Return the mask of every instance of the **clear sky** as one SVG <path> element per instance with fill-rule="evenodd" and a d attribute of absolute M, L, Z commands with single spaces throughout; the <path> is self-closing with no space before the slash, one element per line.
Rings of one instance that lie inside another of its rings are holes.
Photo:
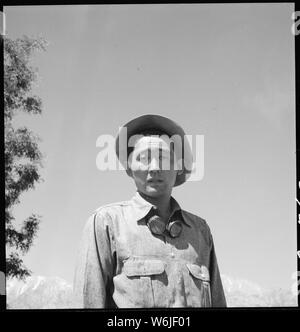
<path fill-rule="evenodd" d="M 174 189 L 173 194 L 182 207 L 206 219 L 212 231 L 221 273 L 236 278 L 247 279 L 264 287 L 290 288 L 294 281 L 291 277 L 296 268 L 296 208 L 294 74 L 294 37 L 291 32 L 293 4 L 264 4 L 120 5 L 5 7 L 7 36 L 14 38 L 24 35 L 34 37 L 41 36 L 49 42 L 46 52 L 37 53 L 31 63 L 39 69 L 40 78 L 34 91 L 43 99 L 43 114 L 39 116 L 18 116 L 16 125 L 26 124 L 41 137 L 40 149 L 44 154 L 43 182 L 21 197 L 21 203 L 14 211 L 18 221 L 34 212 L 42 215 L 42 222 L 34 246 L 23 260 L 35 275 L 59 276 L 72 283 L 78 244 L 84 224 L 91 213 L 100 205 L 131 198 L 135 191 L 133 182 L 124 171 L 99 171 L 96 167 L 96 158 L 100 149 L 96 147 L 96 140 L 101 133 L 115 135 L 121 125 L 139 115 L 150 113 L 170 117 L 182 125 L 188 135 L 204 135 L 204 178 L 200 181 L 187 183 Z"/>

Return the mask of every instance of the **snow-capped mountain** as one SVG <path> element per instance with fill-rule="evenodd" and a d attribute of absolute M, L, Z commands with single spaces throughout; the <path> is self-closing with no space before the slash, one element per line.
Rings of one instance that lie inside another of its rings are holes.
<path fill-rule="evenodd" d="M 37 276 L 27 278 L 25 282 L 14 279 L 8 280 L 6 289 L 8 309 L 51 309 L 76 308 L 73 297 L 72 286 L 64 280 L 58 277 L 50 277 Z M 267 290 L 263 289 L 258 285 L 247 280 L 234 279 L 222 274 L 222 280 L 225 292 L 228 307 L 253 307 L 292 306 L 297 306 L 297 298 L 291 291 L 279 289 L 275 290 Z"/>
<path fill-rule="evenodd" d="M 265 289 L 254 283 L 250 281 L 243 279 L 236 279 L 229 277 L 225 275 L 221 275 L 223 285 L 228 307 L 282 307 L 297 306 L 297 298 L 290 289 Z"/>
<path fill-rule="evenodd" d="M 38 276 L 27 278 L 25 283 L 16 279 L 9 280 L 6 287 L 8 308 L 25 309 L 39 309 L 72 308 L 74 303 L 73 298 L 73 292 L 72 285 L 69 284 L 64 280 L 58 277 L 49 277 Z"/>
<path fill-rule="evenodd" d="M 258 285 L 254 283 L 244 279 L 235 279 L 222 274 L 221 277 L 223 286 L 225 290 L 228 294 L 238 291 L 242 291 L 245 295 L 247 294 L 249 295 L 258 294 L 262 295 L 263 291 L 263 289 Z"/>

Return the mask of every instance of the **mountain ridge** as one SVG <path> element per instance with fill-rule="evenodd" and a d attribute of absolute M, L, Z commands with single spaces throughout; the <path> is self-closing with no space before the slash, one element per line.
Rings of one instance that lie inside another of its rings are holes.
<path fill-rule="evenodd" d="M 8 309 L 53 309 L 76 308 L 73 293 L 73 286 L 62 278 L 55 276 L 50 277 L 40 276 L 27 277 L 25 282 L 14 279 L 9 279 L 6 286 L 7 300 L 7 305 Z M 232 278 L 226 275 L 221 275 L 223 285 L 228 307 L 266 307 L 297 306 L 297 297 L 293 294 L 291 290 L 277 289 L 270 290 L 264 289 L 255 283 L 248 280 Z"/>

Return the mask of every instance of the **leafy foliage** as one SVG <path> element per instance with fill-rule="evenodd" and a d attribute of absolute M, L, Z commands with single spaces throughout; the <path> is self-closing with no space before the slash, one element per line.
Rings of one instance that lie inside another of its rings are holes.
<path fill-rule="evenodd" d="M 39 138 L 26 127 L 14 128 L 12 122 L 13 118 L 18 112 L 22 111 L 29 114 L 41 114 L 42 110 L 42 104 L 41 99 L 37 96 L 31 94 L 32 86 L 37 77 L 36 69 L 32 68 L 29 63 L 33 52 L 37 50 L 45 50 L 46 42 L 42 39 L 32 39 L 25 36 L 15 40 L 5 37 L 4 42 L 4 108 L 5 130 L 5 212 L 6 234 L 6 245 L 10 249 L 10 253 L 6 261 L 6 271 L 8 277 L 16 277 L 22 279 L 30 275 L 30 271 L 24 266 L 20 254 L 26 254 L 30 248 L 37 233 L 40 220 L 40 216 L 33 214 L 21 222 L 21 226 L 17 227 L 15 218 L 13 217 L 12 210 L 14 206 L 20 202 L 20 195 L 30 189 L 33 189 L 36 183 L 40 181 L 39 169 L 41 166 L 42 155 L 38 147 Z"/>

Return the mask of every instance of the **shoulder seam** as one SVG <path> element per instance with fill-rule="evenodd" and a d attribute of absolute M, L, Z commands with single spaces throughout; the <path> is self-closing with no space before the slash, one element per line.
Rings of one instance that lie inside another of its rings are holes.
<path fill-rule="evenodd" d="M 116 206 L 126 206 L 130 204 L 130 201 L 126 200 L 128 201 L 123 201 L 112 203 L 106 204 L 99 207 L 94 210 L 92 214 L 95 214 L 102 211 L 103 209 Z"/>
<path fill-rule="evenodd" d="M 203 223 L 207 224 L 206 220 L 205 219 L 201 217 L 186 210 L 182 209 L 183 212 L 193 216 L 194 217 L 199 221 L 203 222 Z"/>

